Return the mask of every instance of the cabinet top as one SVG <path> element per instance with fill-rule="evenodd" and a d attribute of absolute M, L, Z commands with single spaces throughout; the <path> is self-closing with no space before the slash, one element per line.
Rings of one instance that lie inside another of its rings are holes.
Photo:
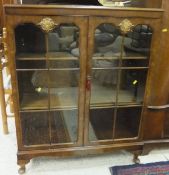
<path fill-rule="evenodd" d="M 125 17 L 125 16 L 129 17 L 134 15 L 136 17 L 146 17 L 157 18 L 161 17 L 161 13 L 165 10 L 157 8 L 131 8 L 113 7 L 97 6 L 77 5 L 4 5 L 4 11 L 6 15 L 54 15 L 71 15 L 76 16 L 74 15 L 94 16 L 106 16 L 121 17 Z"/>

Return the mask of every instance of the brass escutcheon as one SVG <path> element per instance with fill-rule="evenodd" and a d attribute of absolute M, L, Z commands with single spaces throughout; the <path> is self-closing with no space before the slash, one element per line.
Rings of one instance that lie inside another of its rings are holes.
<path fill-rule="evenodd" d="M 124 19 L 119 25 L 121 32 L 125 34 L 131 31 L 133 30 L 131 29 L 135 26 L 127 19 Z"/>
<path fill-rule="evenodd" d="M 37 24 L 43 29 L 41 30 L 45 31 L 47 33 L 53 30 L 58 24 L 53 21 L 52 19 L 47 17 L 48 18 L 43 18 L 40 23 Z"/>

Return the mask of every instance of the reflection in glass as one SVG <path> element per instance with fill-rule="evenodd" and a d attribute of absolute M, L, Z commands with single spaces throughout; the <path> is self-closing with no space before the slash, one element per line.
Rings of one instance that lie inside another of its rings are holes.
<path fill-rule="evenodd" d="M 139 129 L 140 123 L 141 111 L 143 110 L 140 108 L 119 108 L 117 111 L 117 117 L 115 125 L 115 139 L 126 138 L 133 138 L 138 136 Z"/>
<path fill-rule="evenodd" d="M 16 48 L 16 55 L 25 54 L 31 54 L 31 55 L 39 53 L 42 54 L 46 52 L 45 43 L 45 36 L 41 29 L 35 25 L 30 23 L 26 23 L 24 24 L 18 25 L 15 30 L 15 34 Z"/>
<path fill-rule="evenodd" d="M 49 80 L 50 102 L 50 107 L 53 108 L 57 109 L 64 108 L 77 108 L 78 104 L 78 97 L 79 75 L 79 71 L 80 67 L 79 62 L 79 28 L 73 24 L 60 24 L 60 25 L 56 27 L 53 31 L 48 33 L 48 48 L 47 57 L 49 61 Z"/>
<path fill-rule="evenodd" d="M 109 69 L 111 70 L 93 70 L 92 79 L 91 93 L 90 106 L 99 106 L 112 105 L 115 103 L 116 99 L 116 94 L 117 76 L 117 70 L 113 70 Z"/>
<path fill-rule="evenodd" d="M 58 111 L 52 111 L 50 112 L 51 118 L 51 143 L 66 143 L 75 142 L 77 141 L 78 131 L 78 111 L 76 110 L 60 110 Z"/>
<path fill-rule="evenodd" d="M 41 112 L 37 112 L 39 111 L 35 112 L 20 112 L 21 120 L 22 131 L 23 141 L 24 145 L 28 145 L 26 146 L 32 145 L 49 144 L 50 144 L 49 126 L 48 115 L 49 113 L 45 111 Z"/>
<path fill-rule="evenodd" d="M 132 32 L 130 32 L 126 35 L 125 40 L 128 38 L 130 39 L 130 42 L 124 42 L 124 51 L 128 57 L 135 57 L 139 59 L 147 58 L 148 59 L 150 52 L 151 43 L 153 30 L 152 29 L 150 26 L 146 25 L 139 24 L 133 28 Z"/>
<path fill-rule="evenodd" d="M 135 105 L 142 105 L 143 101 L 146 83 L 146 79 L 149 65 L 149 57 L 153 30 L 147 25 L 140 24 L 134 27 L 132 31 L 126 34 L 122 34 L 118 27 L 111 24 L 104 23 L 96 27 L 94 39 L 94 51 L 92 59 L 91 90 L 90 98 L 89 123 L 89 140 L 97 140 L 133 138 L 138 136 L 138 133 L 142 107 L 132 107 Z"/>
<path fill-rule="evenodd" d="M 94 53 L 92 59 L 92 75 L 91 94 L 90 105 L 94 107 L 95 106 L 99 106 L 112 105 L 115 103 L 116 99 L 117 81 L 117 77 L 118 71 L 113 68 L 117 68 L 119 64 L 119 59 L 121 55 L 122 36 L 120 36 L 120 32 L 118 28 L 110 24 L 100 24 L 95 31 L 95 40 L 94 45 L 95 43 Z"/>
<path fill-rule="evenodd" d="M 113 127 L 114 113 L 114 109 L 106 109 L 102 108 L 104 109 L 90 109 L 90 113 L 89 130 L 89 140 L 92 141 L 100 140 L 111 139 L 113 138 Z"/>
<path fill-rule="evenodd" d="M 76 142 L 78 135 L 78 99 L 80 72 L 80 63 L 79 40 L 79 28 L 73 24 L 60 24 L 52 31 L 48 33 L 44 33 L 40 28 L 33 24 L 26 23 L 16 27 L 15 31 L 16 47 L 16 58 L 17 78 L 18 82 L 20 111 L 22 125 L 23 141 L 25 145 L 48 144 Z"/>
<path fill-rule="evenodd" d="M 121 48 L 122 36 L 120 36 L 120 30 L 116 27 L 111 24 L 100 24 L 95 31 L 95 48 L 93 58 L 93 60 L 101 59 L 101 57 L 112 58 L 110 59 L 115 59 L 121 55 Z"/>
<path fill-rule="evenodd" d="M 50 70 L 49 73 L 49 78 L 50 96 L 50 107 L 53 108 L 77 108 L 78 104 L 78 95 L 79 77 L 79 70 Z"/>
<path fill-rule="evenodd" d="M 79 56 L 79 28 L 73 24 L 60 24 L 59 26 L 55 28 L 52 32 L 48 33 L 48 51 L 47 56 L 49 59 L 50 60 L 63 60 L 61 61 L 70 60 L 77 61 Z M 51 67 L 53 67 L 52 64 Z"/>
<path fill-rule="evenodd" d="M 118 95 L 118 104 L 123 103 L 142 103 L 143 101 L 145 89 L 147 73 L 147 70 L 122 70 L 120 79 L 121 79 L 120 83 L 120 87 Z"/>
<path fill-rule="evenodd" d="M 127 59 L 123 59 L 122 62 L 122 67 L 126 67 L 135 68 L 141 67 L 148 68 L 149 64 L 149 60 L 146 58 L 138 59 L 140 58 L 130 58 L 132 59 L 125 58 Z"/>
<path fill-rule="evenodd" d="M 92 82 L 91 99 L 90 101 L 91 105 L 98 102 L 103 105 L 107 103 L 112 104 L 115 102 L 120 103 L 142 103 L 144 95 L 147 71 L 149 64 L 149 57 L 152 35 L 153 30 L 147 25 L 140 24 L 134 27 L 133 30 L 125 35 L 122 34 L 118 27 L 107 23 L 103 23 L 97 27 L 95 31 L 94 48 L 94 53 L 92 59 Z M 128 69 L 132 68 L 132 70 Z"/>
<path fill-rule="evenodd" d="M 16 69 L 47 69 L 47 65 L 46 60 L 17 60 L 16 63 Z"/>
<path fill-rule="evenodd" d="M 71 59 L 71 57 L 67 57 L 69 58 L 66 60 L 51 60 L 49 61 L 50 67 L 50 69 L 65 68 L 79 68 L 79 62 L 76 58 L 76 60 Z"/>
<path fill-rule="evenodd" d="M 19 93 L 20 110 L 39 109 L 47 109 L 48 107 L 48 72 L 44 70 L 37 70 L 35 71 L 18 71 L 17 74 L 18 83 Z"/>

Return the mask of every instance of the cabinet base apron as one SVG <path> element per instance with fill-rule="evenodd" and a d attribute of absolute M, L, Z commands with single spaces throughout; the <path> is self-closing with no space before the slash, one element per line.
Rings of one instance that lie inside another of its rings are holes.
<path fill-rule="evenodd" d="M 74 156 L 72 157 L 85 156 L 90 155 L 101 154 L 123 149 L 133 153 L 133 161 L 134 163 L 138 163 L 140 162 L 138 156 L 141 155 L 142 155 L 144 148 L 144 144 L 141 142 L 137 142 L 135 143 L 117 144 L 110 145 L 94 146 L 84 146 L 80 147 L 64 148 L 53 149 L 43 150 L 34 150 L 22 151 L 18 151 L 17 156 L 18 161 L 17 162 L 20 167 L 18 172 L 20 173 L 18 174 L 22 174 L 24 173 L 26 169 L 25 165 L 30 162 L 31 159 L 36 157 L 40 157 L 47 156 L 51 157 L 55 156 L 59 157 L 63 157 Z"/>

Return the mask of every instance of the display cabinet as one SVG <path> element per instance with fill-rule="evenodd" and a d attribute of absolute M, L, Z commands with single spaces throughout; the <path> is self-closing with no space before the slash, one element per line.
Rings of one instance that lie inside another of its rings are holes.
<path fill-rule="evenodd" d="M 152 116 L 150 107 L 154 104 L 153 98 L 155 96 L 150 89 L 154 84 L 153 80 L 156 69 L 158 67 L 161 29 L 163 10 L 150 8 L 115 8 L 91 6 L 42 5 L 38 6 L 32 5 L 18 5 L 9 6 L 5 6 L 5 25 L 7 32 L 7 36 L 6 43 L 9 48 L 8 57 L 12 74 L 12 85 L 15 109 L 15 116 L 18 147 L 18 163 L 21 167 L 19 173 L 25 172 L 25 164 L 29 162 L 32 158 L 39 156 L 65 156 L 91 154 L 97 154 L 111 151 L 115 149 L 126 149 L 135 153 L 134 160 L 138 162 L 138 155 L 144 148 L 145 140 L 157 139 L 161 133 L 160 129 L 154 128 L 151 134 L 145 132 L 152 129 L 148 125 L 148 118 Z M 162 116 L 157 114 L 154 123 Z M 156 132 L 156 138 L 151 135 Z"/>

